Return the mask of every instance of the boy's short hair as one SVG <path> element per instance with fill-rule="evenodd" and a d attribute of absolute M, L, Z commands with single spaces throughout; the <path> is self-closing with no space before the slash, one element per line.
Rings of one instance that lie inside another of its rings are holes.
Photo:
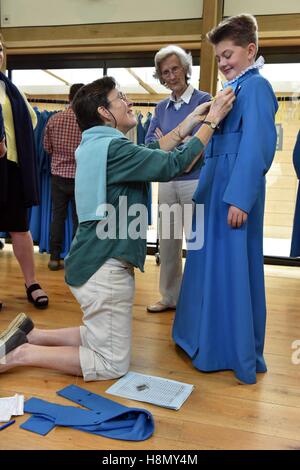
<path fill-rule="evenodd" d="M 236 46 L 246 47 L 248 44 L 253 43 L 258 47 L 258 26 L 255 17 L 249 14 L 241 14 L 227 18 L 220 23 L 214 28 L 205 35 L 211 44 L 216 45 L 220 42 L 224 40 L 232 40 Z"/>
<path fill-rule="evenodd" d="M 116 82 L 114 78 L 106 76 L 82 87 L 77 92 L 72 103 L 72 108 L 76 116 L 78 124 L 82 132 L 94 126 L 104 125 L 104 122 L 98 112 L 98 107 L 109 107 L 109 104 L 107 96 L 112 90 L 116 88 Z"/>

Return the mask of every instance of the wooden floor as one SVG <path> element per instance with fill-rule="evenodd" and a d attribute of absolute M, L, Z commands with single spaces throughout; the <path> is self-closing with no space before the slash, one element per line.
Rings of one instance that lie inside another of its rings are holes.
<path fill-rule="evenodd" d="M 171 329 L 173 313 L 151 314 L 145 312 L 145 305 L 158 299 L 158 285 L 159 271 L 152 257 L 147 260 L 145 275 L 136 271 L 136 294 L 134 308 L 132 370 L 195 384 L 196 389 L 178 412 L 149 405 L 144 405 L 154 416 L 156 429 L 152 438 L 143 442 L 125 442 L 108 439 L 64 428 L 56 428 L 44 438 L 20 429 L 18 425 L 27 419 L 28 415 L 17 418 L 17 423 L 1 432 L 0 449 L 136 449 L 286 449 L 300 449 L 300 365 L 292 365 L 292 343 L 300 338 L 300 313 L 299 308 L 300 286 L 300 268 L 265 266 L 268 307 L 268 318 L 265 356 L 269 370 L 266 374 L 258 376 L 258 384 L 250 386 L 239 385 L 231 372 L 203 374 L 193 368 L 188 357 L 174 345 L 171 339 Z M 6 246 L 0 254 L 0 297 L 6 306 L 0 314 L 0 330 L 4 329 L 19 311 L 26 311 L 40 328 L 55 328 L 79 325 L 81 321 L 80 310 L 64 282 L 64 272 L 50 272 L 47 268 L 48 255 L 35 254 L 39 280 L 50 296 L 50 307 L 44 311 L 38 311 L 27 302 L 23 286 L 23 280 L 10 248 Z M 0 375 L 0 397 L 21 393 L 27 398 L 34 396 L 62 404 L 71 403 L 56 395 L 56 391 L 70 384 L 77 384 L 102 395 L 114 381 L 84 383 L 82 379 L 51 371 L 34 368 L 19 368 Z M 117 402 L 132 406 L 143 406 L 137 402 L 114 397 Z"/>

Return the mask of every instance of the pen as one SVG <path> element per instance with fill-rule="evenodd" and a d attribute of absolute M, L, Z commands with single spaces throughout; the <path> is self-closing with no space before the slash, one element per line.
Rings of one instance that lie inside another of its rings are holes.
<path fill-rule="evenodd" d="M 10 421 L 1 426 L 0 425 L 0 430 L 2 430 L 15 423 L 15 420 L 11 420 L 13 421 Z"/>

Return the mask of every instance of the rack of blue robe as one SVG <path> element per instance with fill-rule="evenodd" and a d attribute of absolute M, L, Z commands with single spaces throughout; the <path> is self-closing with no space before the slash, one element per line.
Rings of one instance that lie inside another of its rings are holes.
<path fill-rule="evenodd" d="M 44 132 L 46 125 L 50 117 L 58 111 L 49 111 L 45 110 L 41 112 L 36 108 L 34 108 L 38 119 L 37 125 L 34 132 L 37 151 L 39 172 L 40 194 L 40 205 L 32 207 L 29 211 L 29 227 L 34 243 L 39 246 L 39 253 L 45 252 L 50 253 L 50 230 L 52 213 L 51 194 L 51 158 L 48 153 L 44 150 L 43 144 Z M 72 234 L 73 230 L 71 205 L 69 204 L 68 212 L 65 224 L 65 233 L 62 253 L 61 258 L 65 257 L 69 251 L 72 240 Z M 138 117 L 137 130 L 137 143 L 143 145 L 152 114 L 148 112 L 145 122 L 142 123 L 143 116 Z M 45 103 L 63 104 L 67 105 L 68 101 L 63 100 L 45 99 L 35 99 L 33 98 L 28 100 L 34 107 L 34 103 Z M 151 225 L 152 221 L 151 213 L 152 203 L 151 185 L 150 187 L 148 206 L 148 224 Z M 133 103 L 134 106 L 155 106 L 157 103 Z M 4 232 L 0 232 L 0 238 L 6 238 L 10 235 Z"/>
<path fill-rule="evenodd" d="M 136 130 L 137 134 L 137 145 L 145 144 L 145 139 L 151 120 L 152 116 L 151 112 L 147 112 L 146 118 L 143 123 L 144 116 L 140 111 L 137 115 L 137 126 Z M 148 212 L 148 225 L 152 225 L 152 188 L 150 183 L 150 187 L 148 199 L 148 204 L 147 208 Z M 144 103 L 132 102 L 133 106 L 140 107 L 155 107 L 157 103 Z"/>
<path fill-rule="evenodd" d="M 49 154 L 45 151 L 43 145 L 44 131 L 49 118 L 57 111 L 38 111 L 35 107 L 35 111 L 37 115 L 38 121 L 35 131 L 35 139 L 39 164 L 40 186 L 40 205 L 32 208 L 30 212 L 30 224 L 29 226 L 34 242 L 39 245 L 39 251 L 50 253 L 50 229 L 52 212 L 51 193 L 51 163 Z M 68 253 L 72 239 L 72 232 L 73 228 L 72 219 L 71 205 L 69 205 L 67 217 L 65 223 L 65 233 L 62 253 L 60 258 L 64 258 Z M 66 102 L 58 101 L 61 103 L 68 103 Z"/>
<path fill-rule="evenodd" d="M 32 207 L 29 211 L 29 227 L 34 243 L 39 246 L 39 250 L 41 253 L 45 252 L 50 253 L 50 236 L 51 214 L 51 180 L 50 157 L 43 147 L 43 142 L 44 130 L 48 120 L 57 111 L 44 111 L 40 112 L 37 108 L 34 108 L 37 116 L 38 121 L 34 133 L 37 152 L 39 175 L 40 197 L 40 205 Z M 68 208 L 68 215 L 65 224 L 65 233 L 63 249 L 60 257 L 64 258 L 69 250 L 72 239 L 72 224 L 71 207 Z M 67 104 L 67 101 L 46 99 L 30 99 L 30 103 L 44 103 Z M 0 237 L 6 238 L 10 234 L 2 232 Z"/>

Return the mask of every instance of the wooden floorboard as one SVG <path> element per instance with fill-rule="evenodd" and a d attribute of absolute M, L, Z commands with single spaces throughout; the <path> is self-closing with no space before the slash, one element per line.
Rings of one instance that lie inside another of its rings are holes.
<path fill-rule="evenodd" d="M 259 375 L 257 384 L 251 386 L 239 385 L 231 371 L 205 374 L 198 371 L 193 367 L 189 358 L 171 341 L 171 330 L 174 313 L 150 314 L 145 311 L 145 305 L 158 299 L 159 270 L 153 257 L 148 257 L 145 274 L 136 272 L 136 290 L 133 326 L 133 345 L 131 370 L 195 384 L 195 390 L 179 411 L 173 411 L 149 405 L 143 405 L 154 414 L 156 428 L 153 437 L 144 442 L 127 442 L 117 441 L 65 428 L 56 428 L 44 437 L 33 434 L 19 428 L 19 424 L 28 419 L 27 415 L 17 418 L 17 423 L 1 432 L 0 449 L 85 449 L 136 450 L 141 449 L 154 450 L 169 449 L 173 450 L 218 449 L 300 449 L 300 365 L 294 365 L 291 360 L 293 341 L 300 339 L 300 315 L 299 308 L 300 286 L 300 270 L 296 267 L 265 266 L 268 314 L 265 355 L 268 367 L 268 373 Z M 81 325 L 81 314 L 77 304 L 65 283 L 63 271 L 51 272 L 47 269 L 48 255 L 35 254 L 38 279 L 50 296 L 50 304 L 47 310 L 38 311 L 26 300 L 22 277 L 10 246 L 0 252 L 0 298 L 6 304 L 0 315 L 0 330 L 4 329 L 19 311 L 24 311 L 30 315 L 39 328 L 55 328 Z M 56 391 L 70 384 L 82 386 L 95 393 L 104 394 L 113 381 L 84 383 L 81 377 L 73 377 L 54 371 L 30 367 L 15 369 L 0 375 L 0 397 L 21 393 L 27 398 L 33 396 L 63 404 L 71 403 L 56 395 Z M 114 397 L 116 401 L 129 406 L 140 406 L 137 402 Z"/>

